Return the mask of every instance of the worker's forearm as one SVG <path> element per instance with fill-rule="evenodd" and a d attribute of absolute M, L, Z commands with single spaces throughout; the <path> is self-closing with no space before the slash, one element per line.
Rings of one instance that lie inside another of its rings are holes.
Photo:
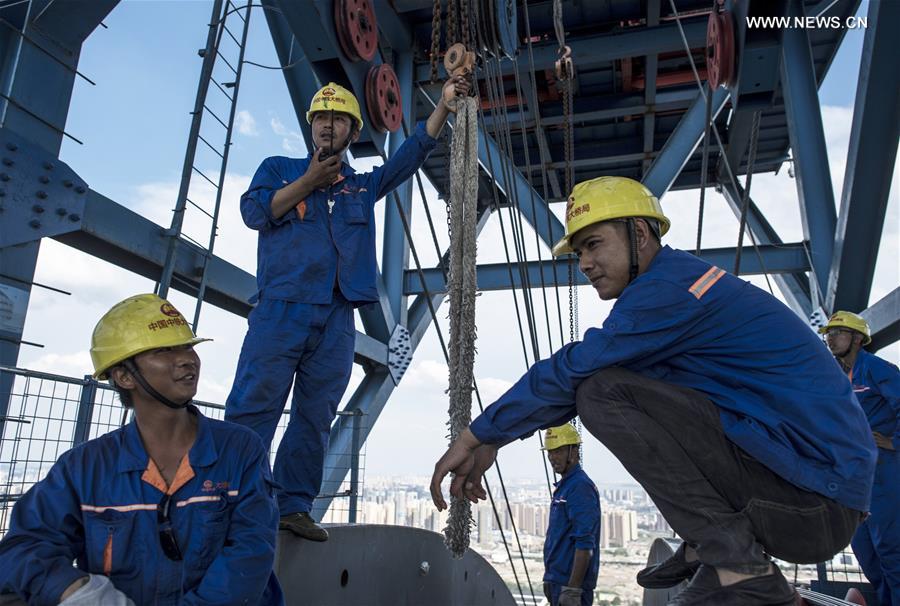
<path fill-rule="evenodd" d="M 569 580 L 567 584 L 570 587 L 580 587 L 583 581 L 593 554 L 592 550 L 576 549 L 573 560 L 572 569 Z"/>
<path fill-rule="evenodd" d="M 287 185 L 278 190 L 273 197 L 271 203 L 271 208 L 272 214 L 275 219 L 279 219 L 292 209 L 301 201 L 311 194 L 314 188 L 308 185 L 304 175 Z"/>
<path fill-rule="evenodd" d="M 439 101 L 426 123 L 426 133 L 433 138 L 437 138 L 447 120 L 449 114 L 449 110 L 445 106 L 443 102 Z"/>

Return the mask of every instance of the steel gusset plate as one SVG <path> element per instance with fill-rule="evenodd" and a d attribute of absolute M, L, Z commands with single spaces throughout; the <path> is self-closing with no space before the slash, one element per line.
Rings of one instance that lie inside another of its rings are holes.
<path fill-rule="evenodd" d="M 497 34 L 497 41 L 500 53 L 511 59 L 515 59 L 518 49 L 517 16 L 516 4 L 515 0 L 495 0 L 493 14 L 495 26 Z"/>
<path fill-rule="evenodd" d="M 735 34 L 732 13 L 728 11 L 718 12 L 714 9 L 709 15 L 707 30 L 707 43 L 706 56 L 708 79 L 711 88 L 715 89 L 721 86 L 732 88 L 735 83 L 736 69 L 735 71 L 736 59 Z"/>
<path fill-rule="evenodd" d="M 371 0 L 334 0 L 333 4 L 335 28 L 340 45 L 345 55 L 352 61 L 364 60 L 369 62 L 374 56 L 378 47 L 378 33 L 377 20 Z"/>
<path fill-rule="evenodd" d="M 386 64 L 371 67 L 366 78 L 366 97 L 367 109 L 373 128 L 380 132 L 394 132 L 400 128 L 402 121 L 402 100 L 399 83 L 396 74 L 390 65 Z"/>

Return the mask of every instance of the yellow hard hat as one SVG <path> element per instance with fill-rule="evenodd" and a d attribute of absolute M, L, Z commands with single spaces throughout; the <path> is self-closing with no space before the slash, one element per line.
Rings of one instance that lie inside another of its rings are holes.
<path fill-rule="evenodd" d="M 322 111 L 334 111 L 346 113 L 352 116 L 357 122 L 359 130 L 362 130 L 363 124 L 360 107 L 357 99 L 349 90 L 333 82 L 329 82 L 326 86 L 322 87 L 312 98 L 309 109 L 306 115 L 307 122 L 311 124 L 312 118 L 314 113 Z"/>
<path fill-rule="evenodd" d="M 861 333 L 864 337 L 862 344 L 864 346 L 871 342 L 871 337 L 870 328 L 866 320 L 856 314 L 846 311 L 836 311 L 829 319 L 827 324 L 819 328 L 818 331 L 821 335 L 825 333 L 831 328 L 846 328 Z"/>
<path fill-rule="evenodd" d="M 92 334 L 91 356 L 94 367 L 94 377 L 101 380 L 108 379 L 107 370 L 134 355 L 154 349 L 194 344 L 211 340 L 196 337 L 189 324 L 178 310 L 164 299 L 154 294 L 142 294 L 128 298 L 112 307 L 98 322 Z"/>
<path fill-rule="evenodd" d="M 553 450 L 564 446 L 581 444 L 582 440 L 575 427 L 571 423 L 567 423 L 560 426 L 548 428 L 545 433 L 545 438 L 543 450 Z"/>
<path fill-rule="evenodd" d="M 566 209 L 566 234 L 552 249 L 553 257 L 574 252 L 569 243 L 573 235 L 586 226 L 614 219 L 637 217 L 656 219 L 660 224 L 660 236 L 664 235 L 670 227 L 670 220 L 663 214 L 659 201 L 653 193 L 638 181 L 624 177 L 599 177 L 576 185 L 569 197 Z"/>

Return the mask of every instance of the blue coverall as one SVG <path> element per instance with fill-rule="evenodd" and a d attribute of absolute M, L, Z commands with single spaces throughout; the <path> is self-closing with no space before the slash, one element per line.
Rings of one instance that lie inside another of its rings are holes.
<path fill-rule="evenodd" d="M 280 606 L 285 602 L 273 570 L 278 516 L 267 455 L 258 437 L 245 428 L 206 418 L 191 406 L 198 419 L 196 440 L 169 487 L 144 448 L 135 422 L 67 451 L 56 462 L 45 479 L 34 485 L 14 506 L 9 531 L 0 543 L 0 591 L 15 592 L 31 605 L 56 605 L 67 586 L 87 573 L 104 575 L 137 605 L 223 605 L 244 604 Z M 172 527 L 184 560 L 174 561 L 165 556 L 160 543 L 157 508 L 166 493 L 172 495 L 169 511 Z"/>
<path fill-rule="evenodd" d="M 859 511 L 868 511 L 876 454 L 870 428 L 846 378 L 816 334 L 786 306 L 764 291 L 690 254 L 664 246 L 646 269 L 625 288 L 601 328 L 587 329 L 583 340 L 564 346 L 547 359 L 535 363 L 521 379 L 471 424 L 471 430 L 482 443 L 504 444 L 540 429 L 559 425 L 576 416 L 575 391 L 583 380 L 604 368 L 618 366 L 661 381 L 698 390 L 719 407 L 723 430 L 730 440 L 785 480 Z"/>
<path fill-rule="evenodd" d="M 882 606 L 900 606 L 900 370 L 894 365 L 861 349 L 850 374 L 853 390 L 867 417 L 872 430 L 890 439 L 895 450 L 879 448 L 869 517 L 859 527 L 851 542 L 853 550 L 864 572 L 876 591 Z"/>
<path fill-rule="evenodd" d="M 350 378 L 355 340 L 353 308 L 377 301 L 374 203 L 414 174 L 437 143 L 419 123 L 414 132 L 384 165 L 361 175 L 344 163 L 340 180 L 329 188 L 315 191 L 280 219 L 272 216 L 271 201 L 277 191 L 306 173 L 310 160 L 271 156 L 262 162 L 240 203 L 242 216 L 247 226 L 259 232 L 257 258 L 258 303 L 251 313 L 232 389 L 226 403 L 226 419 L 254 428 L 269 448 L 292 386 L 293 395 L 289 422 L 273 464 L 281 515 L 309 511 L 319 491 L 331 424 Z"/>
<path fill-rule="evenodd" d="M 556 604 L 563 586 L 568 585 L 576 549 L 593 550 L 592 556 L 582 582 L 582 605 L 587 606 L 593 603 L 593 591 L 596 586 L 599 568 L 599 543 L 601 516 L 598 490 L 579 464 L 557 482 L 552 498 L 547 534 L 544 544 L 544 556 L 545 570 L 543 581 L 550 584 L 552 604 Z"/>

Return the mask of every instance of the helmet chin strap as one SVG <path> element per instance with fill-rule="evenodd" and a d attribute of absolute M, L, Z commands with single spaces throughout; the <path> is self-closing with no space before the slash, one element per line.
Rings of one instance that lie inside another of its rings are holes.
<path fill-rule="evenodd" d="M 629 217 L 626 221 L 630 243 L 630 264 L 628 285 L 637 277 L 639 268 L 638 259 L 638 245 L 634 219 Z"/>
<path fill-rule="evenodd" d="M 165 397 L 149 384 L 143 376 L 132 359 L 128 359 L 122 365 L 130 372 L 141 387 L 152 397 L 161 403 L 168 407 L 176 410 L 186 408 L 192 401 L 192 397 L 181 403 L 175 402 Z"/>

